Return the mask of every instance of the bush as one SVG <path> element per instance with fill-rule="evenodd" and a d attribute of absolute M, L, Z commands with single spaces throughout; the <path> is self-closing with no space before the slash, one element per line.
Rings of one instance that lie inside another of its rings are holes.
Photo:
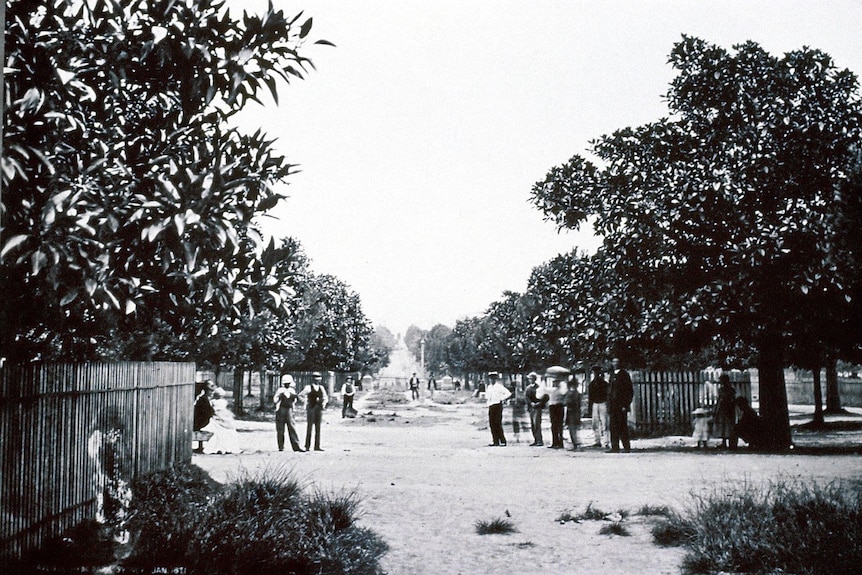
<path fill-rule="evenodd" d="M 369 575 L 380 573 L 379 561 L 389 548 L 373 531 L 357 527 L 358 501 L 353 493 L 331 496 L 321 493 L 306 494 L 299 483 L 285 471 L 271 470 L 256 476 L 246 476 L 218 488 L 194 480 L 194 473 L 170 471 L 157 478 L 149 478 L 144 484 L 143 497 L 134 503 L 141 512 L 140 535 L 133 554 L 123 566 L 151 572 L 159 568 L 184 568 L 187 574 L 204 573 L 208 575 L 251 573 L 258 575 L 296 573 L 320 573 Z M 155 514 L 161 514 L 162 521 L 153 521 Z"/>
<path fill-rule="evenodd" d="M 201 468 L 190 465 L 178 465 L 165 470 L 144 474 L 133 480 L 131 487 L 133 495 L 130 507 L 129 531 L 134 534 L 134 545 L 130 555 L 124 563 L 129 567 L 142 568 L 152 564 L 153 558 L 157 558 L 161 565 L 178 566 L 183 564 L 188 550 L 194 546 L 198 522 L 205 516 L 210 499 L 219 487 Z"/>
<path fill-rule="evenodd" d="M 604 535 L 608 535 L 629 536 L 630 534 L 626 527 L 619 522 L 613 522 L 602 526 L 599 531 L 599 534 Z"/>
<path fill-rule="evenodd" d="M 832 574 L 839 575 L 857 573 L 862 560 L 862 495 L 858 487 L 834 483 L 824 486 L 782 480 L 763 487 L 747 484 L 737 488 L 720 488 L 695 496 L 690 516 L 685 519 L 693 534 L 688 543 L 689 549 L 683 566 L 686 571 L 696 573 L 722 571 L 749 573 L 787 572 L 801 575 Z"/>
<path fill-rule="evenodd" d="M 494 534 L 510 534 L 517 531 L 512 522 L 506 519 L 500 518 L 489 521 L 482 520 L 475 522 L 476 532 L 481 535 Z"/>

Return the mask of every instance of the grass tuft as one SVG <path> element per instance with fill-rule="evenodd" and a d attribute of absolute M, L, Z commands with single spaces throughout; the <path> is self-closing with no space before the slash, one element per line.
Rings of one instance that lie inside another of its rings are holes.
<path fill-rule="evenodd" d="M 599 533 L 601 535 L 609 535 L 628 536 L 631 534 L 628 530 L 624 525 L 619 522 L 612 522 L 604 525 L 600 528 Z"/>
<path fill-rule="evenodd" d="M 488 521 L 480 520 L 475 523 L 476 531 L 479 535 L 498 534 L 510 534 L 516 532 L 517 530 L 512 522 L 506 519 L 500 518 Z"/>
<path fill-rule="evenodd" d="M 378 560 L 389 550 L 386 544 L 375 532 L 356 526 L 359 504 L 354 492 L 330 495 L 319 492 L 307 493 L 288 471 L 264 470 L 255 476 L 243 476 L 223 486 L 213 486 L 199 479 L 193 470 L 178 470 L 146 477 L 133 498 L 140 537 L 122 568 L 137 572 L 156 572 L 180 569 L 188 573 L 206 573 L 212 575 L 243 573 L 353 573 L 367 575 L 382 573 Z"/>
<path fill-rule="evenodd" d="M 692 496 L 693 504 L 685 517 L 668 522 L 660 536 L 671 538 L 671 530 L 679 530 L 688 547 L 688 552 L 683 561 L 683 570 L 689 573 L 718 572 L 762 573 L 782 572 L 809 575 L 824 573 L 839 575 L 855 574 L 862 563 L 862 493 L 858 485 L 831 483 L 827 485 L 808 484 L 796 479 L 781 479 L 764 485 L 745 484 L 730 486 L 720 486 Z"/>

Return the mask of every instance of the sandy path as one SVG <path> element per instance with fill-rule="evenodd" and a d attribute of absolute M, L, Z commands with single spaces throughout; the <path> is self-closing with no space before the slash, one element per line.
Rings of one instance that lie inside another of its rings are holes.
<path fill-rule="evenodd" d="M 268 469 L 291 469 L 297 478 L 328 492 L 356 491 L 362 502 L 363 524 L 379 533 L 391 547 L 382 564 L 390 574 L 502 574 L 514 569 L 527 574 L 599 572 L 612 567 L 614 573 L 647 574 L 678 573 L 682 550 L 657 548 L 651 541 L 647 519 L 635 516 L 626 521 L 632 537 L 598 535 L 599 522 L 561 524 L 557 519 L 563 512 L 581 513 L 589 503 L 602 511 L 636 510 L 644 504 L 683 507 L 690 491 L 719 482 L 758 481 L 782 476 L 823 481 L 862 478 L 860 457 L 852 455 L 820 456 L 645 450 L 656 442 L 634 441 L 631 454 L 608 454 L 594 448 L 576 452 L 530 447 L 526 433 L 515 436 L 507 419 L 508 448 L 485 447 L 491 436 L 485 428 L 485 409 L 480 403 L 424 408 L 419 404 L 375 410 L 370 416 L 360 400 L 356 404 L 364 418 L 341 420 L 338 410 L 325 413 L 322 437 L 323 453 L 276 452 L 273 423 L 239 422 L 243 455 L 195 455 L 193 461 L 219 481 Z M 510 535 L 476 535 L 475 522 L 506 516 L 519 531 Z M 298 430 L 304 435 L 304 420 Z"/>

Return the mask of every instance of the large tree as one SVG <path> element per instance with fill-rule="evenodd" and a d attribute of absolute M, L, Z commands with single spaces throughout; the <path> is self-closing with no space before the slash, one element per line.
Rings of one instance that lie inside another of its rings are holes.
<path fill-rule="evenodd" d="M 7 9 L 3 177 L 3 227 L 0 242 L 0 325 L 0 355 L 16 361 L 39 358 L 92 359 L 118 327 L 131 332 L 210 330 L 221 317 L 252 315 L 254 306 L 278 307 L 283 301 L 278 286 L 253 298 L 244 297 L 243 284 L 260 285 L 262 241 L 253 222 L 283 197 L 271 188 L 294 172 L 294 166 L 276 153 L 264 133 L 249 134 L 230 126 L 230 118 L 250 100 L 259 101 L 266 93 L 277 100 L 277 82 L 302 77 L 311 62 L 298 52 L 307 39 L 312 19 L 289 18 L 271 6 L 263 15 L 233 19 L 221 0 L 40 1 L 10 0 Z M 206 310 L 210 324 L 195 323 Z"/>
<path fill-rule="evenodd" d="M 833 318 L 857 314 L 850 271 L 841 263 L 835 218 L 847 199 L 842 194 L 862 132 L 857 78 L 850 71 L 837 69 L 827 54 L 806 48 L 775 58 L 751 41 L 729 51 L 695 38 L 685 37 L 674 47 L 669 60 L 678 73 L 667 94 L 671 117 L 636 128 L 625 128 L 592 143 L 598 164 L 576 155 L 565 165 L 552 169 L 533 189 L 534 204 L 561 226 L 578 227 L 593 218 L 595 229 L 605 240 L 594 261 L 595 268 L 606 270 L 608 297 L 634 320 L 615 334 L 624 344 L 651 341 L 680 351 L 701 349 L 718 341 L 727 348 L 754 348 L 760 375 L 760 409 L 768 427 L 772 447 L 779 449 L 791 444 L 783 371 L 790 344 L 803 333 L 811 337 L 811 316 L 823 314 Z M 821 331 L 812 336 L 828 342 L 828 334 Z"/>

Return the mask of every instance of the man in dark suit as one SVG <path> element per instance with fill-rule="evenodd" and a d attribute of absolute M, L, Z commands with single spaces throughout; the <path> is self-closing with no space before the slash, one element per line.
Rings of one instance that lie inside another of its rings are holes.
<path fill-rule="evenodd" d="M 630 441 L 628 427 L 628 413 L 633 397 L 633 385 L 630 376 L 626 370 L 620 368 L 620 361 L 617 357 L 612 362 L 613 368 L 610 380 L 608 399 L 609 409 L 611 447 L 609 451 L 614 453 L 619 452 L 620 441 L 625 452 L 630 452 Z"/>
<path fill-rule="evenodd" d="M 299 396 L 306 402 L 307 423 L 306 430 L 305 450 L 308 451 L 310 448 L 312 433 L 314 429 L 314 451 L 323 451 L 320 446 L 320 431 L 322 420 L 322 414 L 328 403 L 328 396 L 322 384 L 322 374 L 314 371 L 311 384 L 303 389 Z"/>

